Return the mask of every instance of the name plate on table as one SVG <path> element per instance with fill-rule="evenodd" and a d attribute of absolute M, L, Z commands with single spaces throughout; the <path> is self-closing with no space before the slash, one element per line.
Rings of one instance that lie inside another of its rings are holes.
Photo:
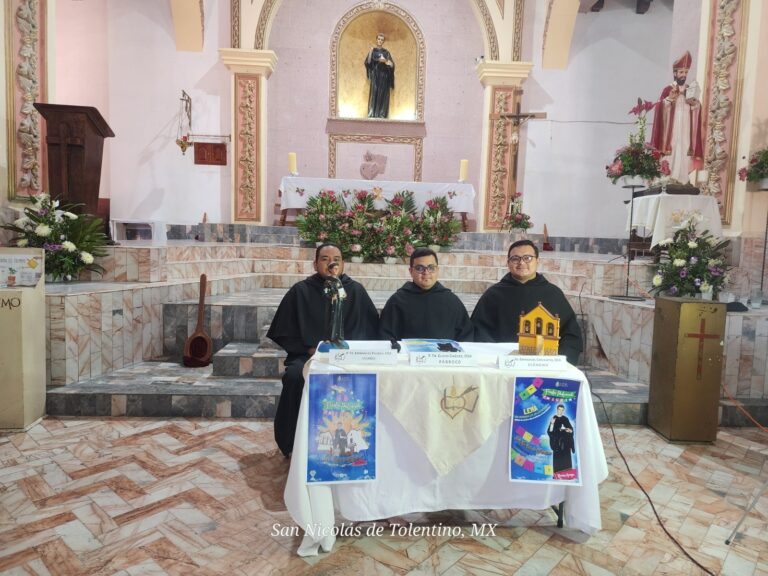
<path fill-rule="evenodd" d="M 410 366 L 441 367 L 473 367 L 477 366 L 477 362 L 474 356 L 470 353 L 454 352 L 409 352 Z"/>
<path fill-rule="evenodd" d="M 331 349 L 329 352 L 329 362 L 333 364 L 340 365 L 352 364 L 359 365 L 396 365 L 398 362 L 398 351 L 394 349 L 386 350 L 360 350 L 338 349 Z"/>
<path fill-rule="evenodd" d="M 498 367 L 502 370 L 546 371 L 563 371 L 568 369 L 569 365 L 565 356 L 511 355 L 499 355 L 498 360 Z"/>

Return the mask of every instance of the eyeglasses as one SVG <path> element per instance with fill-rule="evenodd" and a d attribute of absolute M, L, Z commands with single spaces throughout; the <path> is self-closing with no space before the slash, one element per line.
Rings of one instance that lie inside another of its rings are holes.
<path fill-rule="evenodd" d="M 438 269 L 437 265 L 433 265 L 431 264 L 426 266 L 422 265 L 417 265 L 413 266 L 413 268 L 417 273 L 422 274 L 426 272 L 433 273 Z"/>
<path fill-rule="evenodd" d="M 527 264 L 533 261 L 537 257 L 533 255 L 525 255 L 521 256 L 510 256 L 507 261 L 513 264 L 517 264 L 523 262 Z"/>

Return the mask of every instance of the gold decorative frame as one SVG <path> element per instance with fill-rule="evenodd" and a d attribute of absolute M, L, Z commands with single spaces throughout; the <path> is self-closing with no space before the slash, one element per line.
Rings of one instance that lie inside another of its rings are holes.
<path fill-rule="evenodd" d="M 267 24 L 273 17 L 272 12 L 280 0 L 266 0 L 262 6 L 257 24 L 254 41 L 254 49 L 261 50 L 266 49 L 266 36 Z"/>
<path fill-rule="evenodd" d="M 260 76 L 256 74 L 235 74 L 235 97 L 234 108 L 236 133 L 234 140 L 235 175 L 234 192 L 235 199 L 234 214 L 234 221 L 260 221 L 261 196 L 259 186 L 261 172 L 259 159 L 258 146 L 260 139 L 259 113 L 260 105 Z"/>
<path fill-rule="evenodd" d="M 363 14 L 376 11 L 391 13 L 407 25 L 416 39 L 417 58 L 416 69 L 416 119 L 422 121 L 424 117 L 424 101 L 425 57 L 426 52 L 424 37 L 422 32 L 415 20 L 408 12 L 393 4 L 372 1 L 357 5 L 344 14 L 337 23 L 331 39 L 330 54 L 329 118 L 338 118 L 338 63 L 339 47 L 342 34 L 351 21 Z"/>
<path fill-rule="evenodd" d="M 522 54 L 523 24 L 524 26 L 524 0 L 515 0 L 514 25 L 514 40 L 512 56 L 512 61 L 520 61 Z"/>
<path fill-rule="evenodd" d="M 5 0 L 7 142 L 8 180 L 8 198 L 13 201 L 42 191 L 46 181 L 45 166 L 45 151 L 42 145 L 41 121 L 38 113 L 33 107 L 34 102 L 47 100 L 45 77 L 46 0 Z"/>
<path fill-rule="evenodd" d="M 423 138 L 419 137 L 387 136 L 380 136 L 357 134 L 330 134 L 328 138 L 328 178 L 336 178 L 336 162 L 337 152 L 336 148 L 338 143 L 369 143 L 392 144 L 409 144 L 414 146 L 414 164 L 413 181 L 421 182 L 422 176 L 423 154 Z"/>

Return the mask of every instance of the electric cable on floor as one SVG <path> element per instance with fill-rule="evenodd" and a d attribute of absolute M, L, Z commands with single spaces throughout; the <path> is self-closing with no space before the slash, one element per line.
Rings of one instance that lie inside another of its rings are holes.
<path fill-rule="evenodd" d="M 657 520 L 663 531 L 685 556 L 706 573 L 712 576 L 716 574 L 708 569 L 691 556 L 691 555 L 667 529 L 648 493 L 636 477 L 631 470 L 629 465 L 618 444 L 613 426 L 610 421 L 605 404 L 601 396 L 592 390 L 591 394 L 598 398 L 602 407 L 608 424 L 613 437 L 614 444 L 618 453 L 623 461 L 628 472 L 631 477 L 643 493 L 648 501 Z"/>

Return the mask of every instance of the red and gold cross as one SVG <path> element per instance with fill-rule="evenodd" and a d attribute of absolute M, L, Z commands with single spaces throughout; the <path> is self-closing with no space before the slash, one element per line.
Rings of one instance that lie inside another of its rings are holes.
<path fill-rule="evenodd" d="M 700 322 L 700 329 L 699 333 L 688 333 L 684 335 L 687 337 L 699 339 L 698 348 L 697 377 L 697 380 L 701 380 L 702 376 L 702 369 L 704 346 L 704 339 L 718 339 L 720 338 L 719 334 L 709 334 L 705 333 L 705 328 L 706 320 L 702 318 Z"/>

